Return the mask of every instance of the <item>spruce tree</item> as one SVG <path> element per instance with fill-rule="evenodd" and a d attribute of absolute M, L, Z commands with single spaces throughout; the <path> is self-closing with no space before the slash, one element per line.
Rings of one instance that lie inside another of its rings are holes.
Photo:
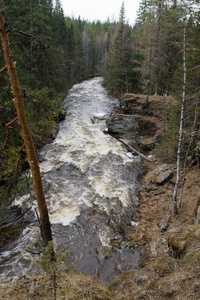
<path fill-rule="evenodd" d="M 133 51 L 131 39 L 131 30 L 130 25 L 126 24 L 124 2 L 123 3 L 120 11 L 119 22 L 117 25 L 114 37 L 109 47 L 108 57 L 107 62 L 107 74 L 105 82 L 108 90 L 112 93 L 116 95 L 117 97 L 121 98 L 121 94 L 131 91 L 135 88 L 137 89 L 137 79 L 133 81 L 134 73 L 132 57 L 133 57 Z"/>

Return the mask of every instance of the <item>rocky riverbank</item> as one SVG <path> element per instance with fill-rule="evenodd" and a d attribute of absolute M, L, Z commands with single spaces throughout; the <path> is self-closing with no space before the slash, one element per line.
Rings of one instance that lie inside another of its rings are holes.
<path fill-rule="evenodd" d="M 136 209 L 136 215 L 133 221 L 139 225 L 132 230 L 131 236 L 132 240 L 143 248 L 143 259 L 140 271 L 136 272 L 127 272 L 109 285 L 109 290 L 113 292 L 113 299 L 199 299 L 200 295 L 200 283 L 199 285 L 200 271 L 199 263 L 200 259 L 200 228 L 198 224 L 199 170 L 197 166 L 191 167 L 187 172 L 184 185 L 183 194 L 183 201 L 177 216 L 173 216 L 173 209 L 172 196 L 174 188 L 176 171 L 176 167 L 174 157 L 166 163 L 164 158 L 157 154 L 156 148 L 162 141 L 163 130 L 166 128 L 170 110 L 175 103 L 174 99 L 170 97 L 151 96 L 147 104 L 144 97 L 139 95 L 127 94 L 124 99 L 123 106 L 121 109 L 120 123 L 118 115 L 111 116 L 107 123 L 108 127 L 112 134 L 116 134 L 121 138 L 126 137 L 126 143 L 133 145 L 140 151 L 152 160 L 150 162 L 143 159 L 141 163 L 145 172 L 140 189 L 140 203 Z M 128 118 L 130 123 L 132 119 L 132 113 L 136 121 L 134 140 L 133 135 L 130 131 L 131 125 L 125 126 Z M 126 135 L 121 134 L 122 123 Z"/>
<path fill-rule="evenodd" d="M 87 276 L 61 275 L 57 277 L 57 299 L 105 299 L 126 300 L 145 299 L 200 299 L 200 293 L 200 225 L 198 225 L 198 214 L 199 170 L 197 166 L 190 167 L 187 172 L 183 192 L 183 200 L 177 216 L 173 215 L 172 195 L 174 187 L 176 171 L 174 158 L 166 162 L 162 156 L 158 154 L 157 148 L 162 141 L 162 133 L 166 127 L 170 109 L 175 103 L 174 99 L 170 97 L 158 97 L 151 96 L 147 104 L 145 96 L 130 94 L 126 94 L 121 108 L 117 108 L 107 121 L 108 132 L 121 139 L 132 148 L 146 156 L 149 160 L 141 158 L 140 163 L 144 173 L 140 188 L 139 197 L 140 201 L 135 203 L 135 215 L 128 233 L 125 232 L 127 246 L 131 244 L 136 248 L 142 249 L 142 258 L 139 270 L 135 271 L 131 270 L 123 273 L 106 287 L 100 286 Z M 47 277 L 23 278 L 12 285 L 3 285 L 0 293 L 1 299 L 49 299 L 53 299 L 53 279 L 48 275 Z"/>

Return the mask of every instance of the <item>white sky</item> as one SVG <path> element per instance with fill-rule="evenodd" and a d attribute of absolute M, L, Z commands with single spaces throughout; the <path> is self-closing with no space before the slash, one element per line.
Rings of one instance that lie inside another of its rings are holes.
<path fill-rule="evenodd" d="M 123 0 L 96 0 L 98 1 L 92 0 L 61 0 L 62 6 L 64 10 L 64 13 L 66 16 L 78 18 L 80 14 L 81 19 L 92 21 L 100 20 L 101 21 L 105 21 L 109 17 L 111 21 L 118 20 L 119 15 Z M 124 0 L 126 18 L 132 26 L 135 22 L 137 14 L 137 11 L 139 7 L 140 0 Z"/>

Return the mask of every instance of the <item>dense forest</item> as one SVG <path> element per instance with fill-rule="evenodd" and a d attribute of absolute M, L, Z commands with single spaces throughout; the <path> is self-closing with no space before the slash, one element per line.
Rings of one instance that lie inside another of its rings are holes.
<path fill-rule="evenodd" d="M 200 19 L 199 0 L 178 1 L 154 0 L 141 0 L 136 22 L 134 26 L 130 26 L 126 20 L 126 12 L 123 2 L 117 22 L 112 22 L 108 19 L 103 23 L 99 21 L 90 22 L 85 20 L 71 18 L 65 16 L 59 0 L 23 0 L 1 0 L 1 6 L 9 35 L 13 59 L 15 61 L 29 124 L 37 148 L 44 144 L 46 136 L 51 136 L 52 131 L 56 129 L 58 120 L 65 114 L 60 109 L 63 98 L 67 91 L 72 85 L 90 77 L 101 75 L 105 78 L 104 83 L 108 92 L 119 99 L 123 98 L 124 93 L 142 93 L 148 96 L 153 94 L 166 96 L 173 95 L 178 101 L 171 114 L 168 129 L 164 134 L 161 153 L 167 159 L 171 150 L 177 149 L 181 107 L 184 91 L 185 97 L 185 112 L 183 126 L 183 146 L 181 150 L 181 158 L 190 157 L 190 161 L 199 162 L 200 149 L 199 136 L 199 119 L 200 51 Z M 7 199 L 16 184 L 19 173 L 27 167 L 19 126 L 15 122 L 8 131 L 6 125 L 16 117 L 8 75 L 4 72 L 0 72 L 1 79 L 0 93 L 0 190 L 2 199 Z M 0 70 L 5 66 L 2 47 L 0 48 Z"/>

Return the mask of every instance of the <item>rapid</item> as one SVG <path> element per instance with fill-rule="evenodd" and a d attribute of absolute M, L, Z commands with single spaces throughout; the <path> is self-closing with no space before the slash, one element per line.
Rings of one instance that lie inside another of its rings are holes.
<path fill-rule="evenodd" d="M 137 195 L 138 191 L 140 170 L 137 158 L 128 155 L 124 146 L 106 132 L 105 119 L 110 115 L 114 106 L 118 106 L 118 101 L 108 95 L 102 85 L 103 81 L 102 77 L 96 77 L 74 85 L 69 91 L 63 103 L 63 107 L 68 112 L 65 120 L 61 122 L 58 133 L 54 141 L 42 148 L 38 154 L 43 182 L 45 187 L 45 191 L 56 252 L 70 251 L 70 260 L 75 266 L 73 272 L 91 276 L 103 284 L 107 284 L 124 271 L 138 268 L 140 261 L 140 252 L 134 243 L 130 244 L 127 237 L 132 229 L 134 212 L 134 203 L 138 201 Z M 0 272 L 2 280 L 11 280 L 23 276 L 32 276 L 41 272 L 40 268 L 35 261 L 38 256 L 39 240 L 40 234 L 36 212 L 37 206 L 33 191 L 16 199 L 8 209 L 0 223 Z"/>

